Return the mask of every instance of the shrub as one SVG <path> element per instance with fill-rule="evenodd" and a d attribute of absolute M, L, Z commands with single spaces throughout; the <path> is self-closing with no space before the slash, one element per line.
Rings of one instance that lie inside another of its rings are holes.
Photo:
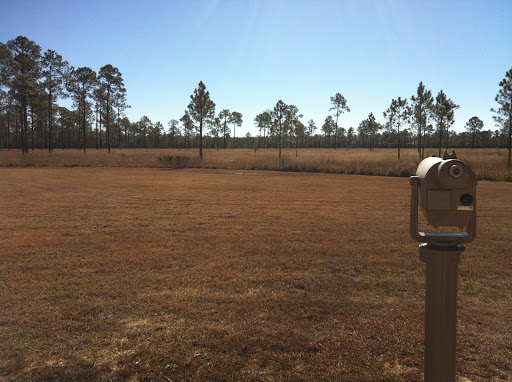
<path fill-rule="evenodd" d="M 159 156 L 158 160 L 164 163 L 167 167 L 176 168 L 184 168 L 188 166 L 190 161 L 190 157 L 186 156 Z"/>

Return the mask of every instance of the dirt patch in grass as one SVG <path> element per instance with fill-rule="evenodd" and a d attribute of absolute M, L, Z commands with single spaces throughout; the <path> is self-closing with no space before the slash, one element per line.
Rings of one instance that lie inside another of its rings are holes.
<path fill-rule="evenodd" d="M 423 354 L 424 265 L 419 260 L 417 246 L 408 236 L 409 179 L 338 175 L 229 170 L 183 169 L 179 170 L 108 168 L 30 168 L 0 169 L 0 249 L 0 380 L 102 380 L 225 381 L 325 380 L 422 381 Z M 509 249 L 512 185 L 507 183 L 480 182 L 478 189 L 478 238 L 463 255 L 459 271 L 458 377 L 475 381 L 510 380 L 512 352 L 511 322 L 512 294 L 512 257 Z"/>

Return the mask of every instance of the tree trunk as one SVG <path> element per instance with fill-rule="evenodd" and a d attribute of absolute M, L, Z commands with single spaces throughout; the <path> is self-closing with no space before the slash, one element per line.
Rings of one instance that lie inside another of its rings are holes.
<path fill-rule="evenodd" d="M 336 118 L 335 133 L 335 137 L 334 141 L 335 149 L 337 149 L 337 143 L 338 127 L 338 115 L 337 113 Z"/>
<path fill-rule="evenodd" d="M 508 138 L 508 169 L 510 173 L 511 167 L 511 160 L 512 142 L 512 111 L 511 114 L 509 117 L 509 121 Z"/>
<path fill-rule="evenodd" d="M 509 108 L 508 133 L 508 168 L 510 174 L 511 168 L 511 161 L 512 141 L 512 94 L 511 92 L 511 96 Z"/>
<path fill-rule="evenodd" d="M 49 138 L 48 126 L 48 122 L 45 118 L 44 125 L 44 135 L 43 133 L 44 139 L 44 148 L 47 149 L 48 149 L 49 143 L 48 144 Z"/>
<path fill-rule="evenodd" d="M 22 127 L 21 125 L 22 133 L 22 149 L 24 155 L 28 152 L 28 123 L 27 102 L 25 97 L 22 101 Z"/>
<path fill-rule="evenodd" d="M 118 108 L 117 118 L 118 130 L 118 148 L 121 149 L 121 136 L 122 136 L 121 132 L 120 117 L 120 113 Z"/>
<path fill-rule="evenodd" d="M 86 100 L 84 96 L 83 102 L 82 119 L 83 139 L 83 145 L 84 155 L 86 152 L 87 141 L 86 130 Z"/>
<path fill-rule="evenodd" d="M 442 142 L 443 130 L 443 126 L 442 121 L 440 122 L 439 133 L 438 151 L 438 157 L 441 157 Z"/>
<path fill-rule="evenodd" d="M 38 132 L 37 130 L 38 138 L 38 149 L 41 150 L 43 149 L 43 123 L 41 120 L 41 118 L 38 118 Z"/>
<path fill-rule="evenodd" d="M 400 160 L 400 153 L 401 139 L 400 132 L 400 128 L 398 125 L 398 160 Z"/>
<path fill-rule="evenodd" d="M 278 140 L 279 152 L 279 159 L 281 159 L 281 125 L 280 127 Z"/>
<path fill-rule="evenodd" d="M 52 88 L 53 87 L 49 86 L 48 101 L 48 117 L 49 137 L 49 152 L 53 151 L 53 135 L 52 106 Z M 51 76 L 50 78 L 50 85 L 51 83 Z"/>
<path fill-rule="evenodd" d="M 418 129 L 418 137 L 417 135 L 418 143 L 418 151 L 419 159 L 422 159 L 422 138 L 421 140 L 422 129 L 421 124 L 419 124 Z"/>
<path fill-rule="evenodd" d="M 11 117 L 10 108 L 10 104 L 7 110 L 7 145 L 6 145 L 8 150 L 10 150 L 11 147 L 10 142 L 10 128 L 11 124 L 10 115 Z"/>
<path fill-rule="evenodd" d="M 203 150 L 202 135 L 203 124 L 203 120 L 201 117 L 200 124 L 199 136 L 200 156 L 201 161 L 203 157 L 202 148 Z"/>
<path fill-rule="evenodd" d="M 106 125 L 105 123 L 106 129 L 106 143 L 109 154 L 111 152 L 110 139 L 110 115 L 109 110 L 110 104 L 109 106 L 110 100 L 110 89 L 108 86 L 107 90 L 106 105 L 106 112 L 105 110 L 106 116 Z"/>
<path fill-rule="evenodd" d="M 96 108 L 96 118 L 95 122 L 96 126 L 95 133 L 95 141 L 97 151 L 99 149 L 98 142 L 98 105 Z"/>
<path fill-rule="evenodd" d="M 34 116 L 33 105 L 32 103 L 31 112 L 31 150 L 34 151 Z"/>

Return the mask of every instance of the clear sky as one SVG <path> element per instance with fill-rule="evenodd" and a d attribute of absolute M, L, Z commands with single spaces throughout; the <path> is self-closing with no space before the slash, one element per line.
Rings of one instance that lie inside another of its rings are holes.
<path fill-rule="evenodd" d="M 54 50 L 75 67 L 86 66 L 98 71 L 101 66 L 111 64 L 119 69 L 123 76 L 131 109 L 125 113 L 134 122 L 144 115 L 167 126 L 168 121 L 182 116 L 199 81 L 204 82 L 219 111 L 225 108 L 243 113 L 244 124 L 235 135 L 258 134 L 253 122 L 256 115 L 274 106 L 279 99 L 298 107 L 304 123 L 313 118 L 319 128 L 329 113 L 330 97 L 339 92 L 345 96 L 351 111 L 340 118 L 340 126 L 355 128 L 372 111 L 379 122 L 385 122 L 382 114 L 396 97 L 408 98 L 415 93 L 420 80 L 436 95 L 442 89 L 460 108 L 455 113 L 455 130 L 463 131 L 465 123 L 475 115 L 484 121 L 484 129 L 495 129 L 490 108 L 496 106 L 494 99 L 500 81 L 512 66 L 512 1 L 474 1 L 356 0 L 352 1 L 332 0 L 183 0 L 179 1 L 87 0 L 0 0 L 0 41 L 5 42 L 21 34 L 38 43 L 42 48 Z"/>

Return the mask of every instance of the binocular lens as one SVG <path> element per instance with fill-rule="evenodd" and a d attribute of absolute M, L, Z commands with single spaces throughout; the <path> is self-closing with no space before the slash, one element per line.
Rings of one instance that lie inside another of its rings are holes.
<path fill-rule="evenodd" d="M 464 194 L 460 197 L 460 201 L 463 206 L 468 206 L 472 204 L 473 203 L 473 199 L 472 195 L 468 194 Z"/>
<path fill-rule="evenodd" d="M 458 165 L 452 165 L 449 170 L 450 175 L 454 177 L 459 177 L 462 175 L 463 171 L 462 167 Z"/>

